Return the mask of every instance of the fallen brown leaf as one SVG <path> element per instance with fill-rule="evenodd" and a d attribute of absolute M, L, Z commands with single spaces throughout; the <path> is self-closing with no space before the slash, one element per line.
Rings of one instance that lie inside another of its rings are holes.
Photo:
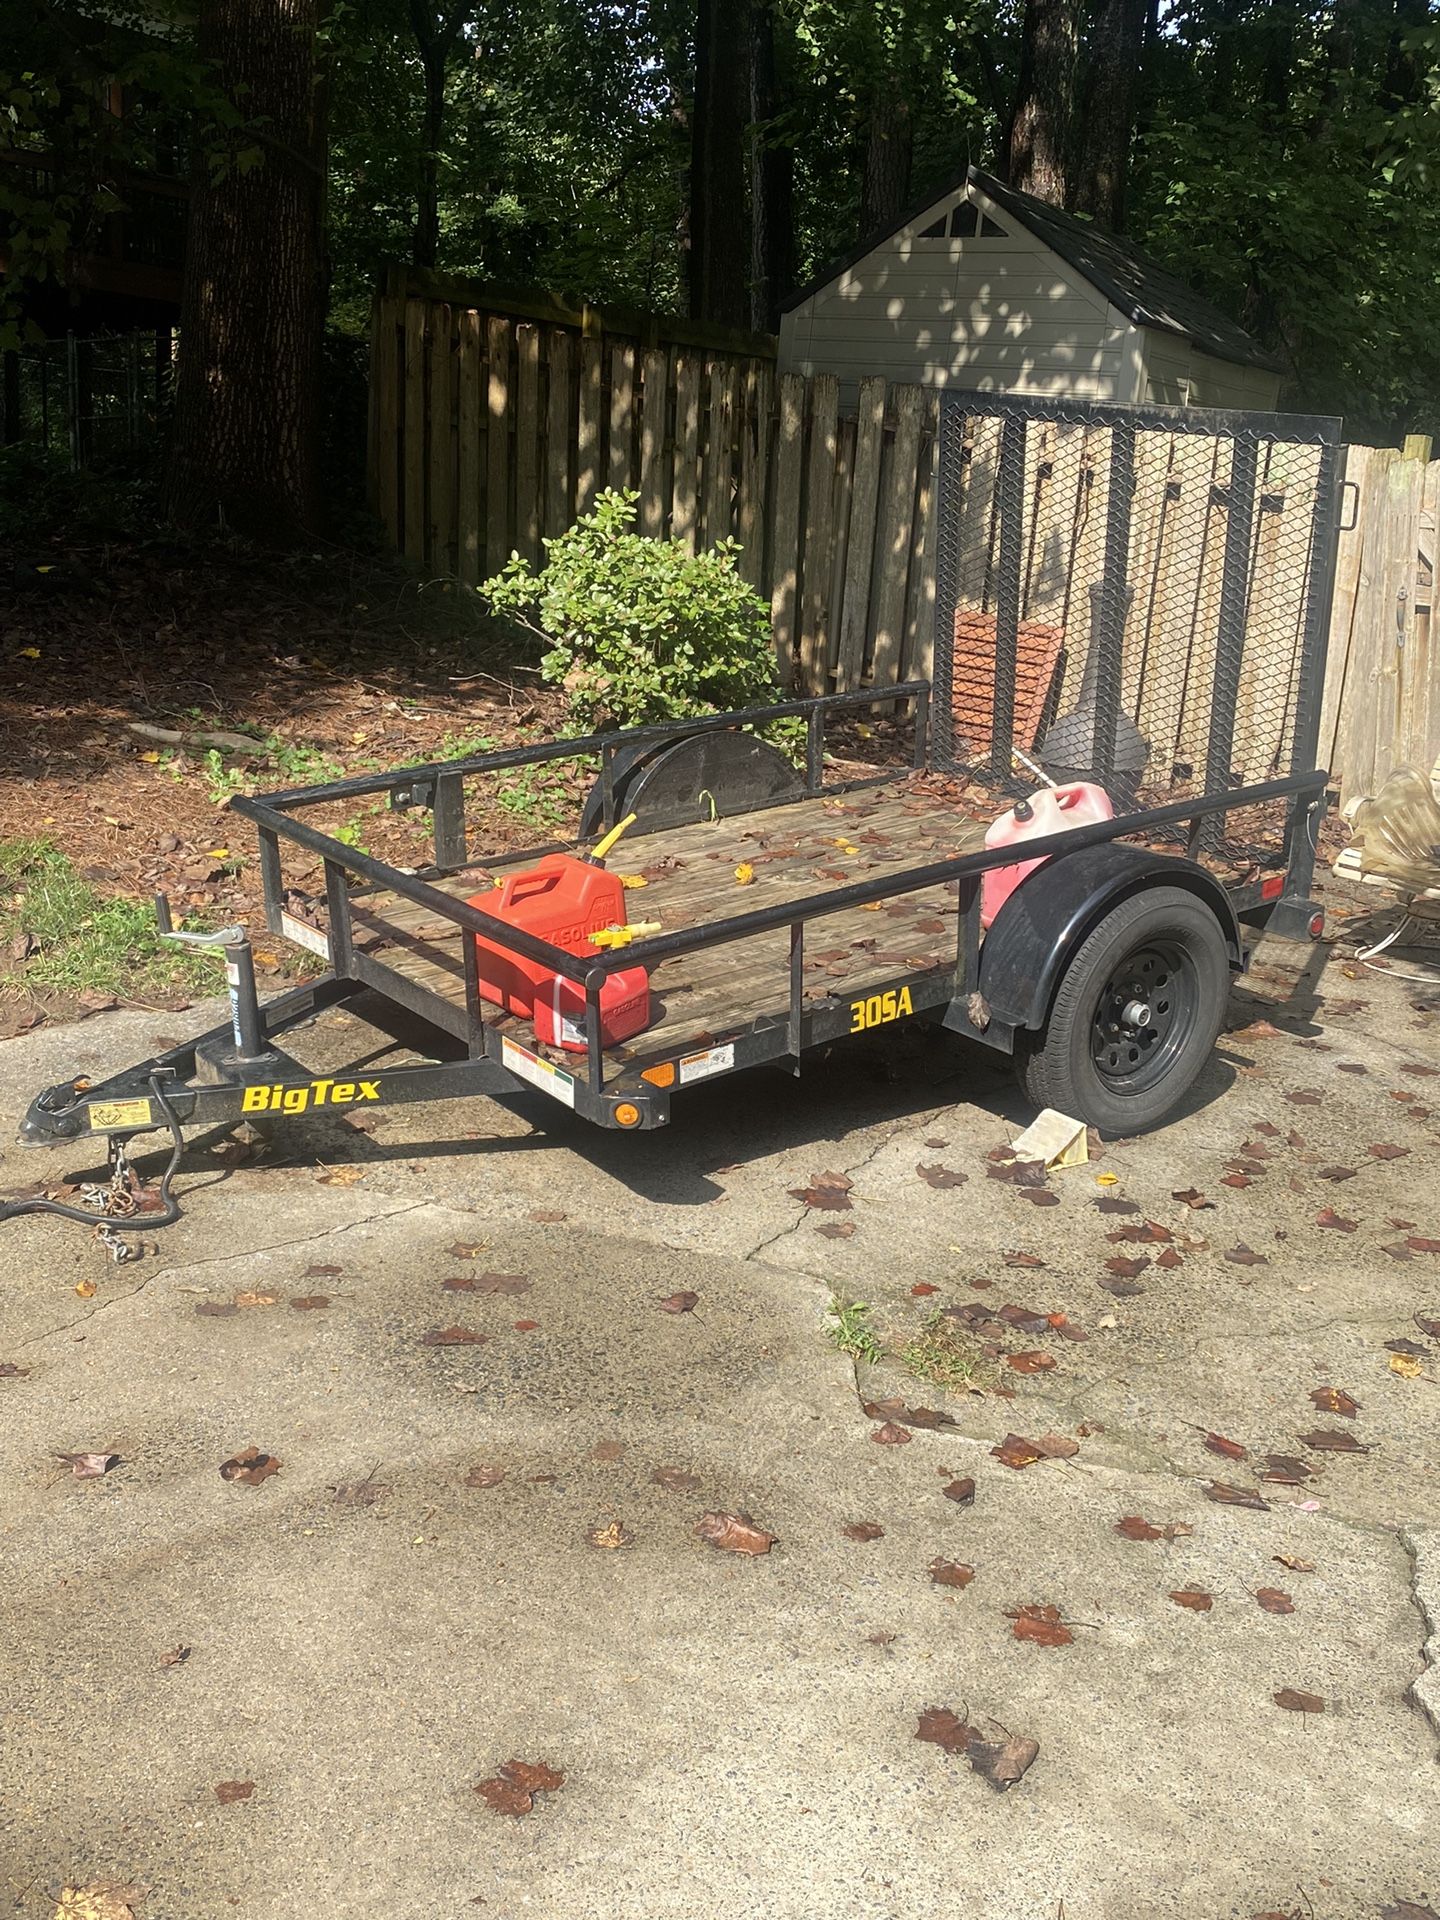
<path fill-rule="evenodd" d="M 1041 1450 L 1030 1440 L 1013 1433 L 1007 1435 L 1002 1444 L 989 1450 L 992 1455 L 1011 1468 L 1019 1470 L 1044 1458 Z"/>
<path fill-rule="evenodd" d="M 921 1282 L 912 1286 L 910 1290 L 912 1297 L 922 1298 L 931 1296 L 940 1291 L 938 1287 L 930 1283 Z"/>
<path fill-rule="evenodd" d="M 615 1439 L 601 1439 L 593 1448 L 590 1457 L 597 1462 L 606 1463 L 614 1463 L 621 1459 L 626 1451 L 625 1444 Z"/>
<path fill-rule="evenodd" d="M 1006 1617 L 1012 1620 L 1014 1638 L 1049 1648 L 1057 1648 L 1073 1643 L 1073 1636 L 1053 1605 L 1030 1605 L 1006 1612 Z"/>
<path fill-rule="evenodd" d="M 1177 1605 L 1192 1611 L 1210 1611 L 1213 1605 L 1213 1598 L 1211 1594 L 1198 1588 L 1190 1587 L 1171 1591 L 1168 1596 Z"/>
<path fill-rule="evenodd" d="M 2 1362 L 0 1366 L 0 1379 L 28 1377 L 30 1369 L 11 1362 Z"/>
<path fill-rule="evenodd" d="M 1193 1187 L 1188 1189 L 1172 1191 L 1172 1198 L 1193 1210 L 1213 1209 L 1213 1205 L 1203 1193 Z"/>
<path fill-rule="evenodd" d="M 633 1541 L 633 1534 L 617 1519 L 605 1525 L 597 1525 L 588 1530 L 585 1537 L 589 1545 L 600 1550 L 615 1551 L 628 1547 Z"/>
<path fill-rule="evenodd" d="M 1269 1263 L 1267 1257 L 1256 1252 L 1244 1243 L 1238 1243 L 1235 1247 L 1224 1254 L 1225 1259 L 1234 1263 L 1246 1266 L 1252 1266 Z"/>
<path fill-rule="evenodd" d="M 218 1801 L 222 1804 L 229 1804 L 249 1798 L 253 1795 L 255 1784 L 252 1780 L 231 1780 L 216 1784 L 213 1790 Z"/>
<path fill-rule="evenodd" d="M 856 1543 L 869 1543 L 884 1537 L 884 1528 L 874 1521 L 862 1521 L 845 1525 L 842 1529 L 844 1537 Z"/>
<path fill-rule="evenodd" d="M 1014 1370 L 1022 1374 L 1029 1375 L 1054 1368 L 1056 1364 L 1054 1357 L 1042 1351 L 1033 1350 L 1006 1355 L 1006 1364 Z"/>
<path fill-rule="evenodd" d="M 66 1452 L 55 1455 L 56 1459 L 70 1467 L 73 1477 L 77 1479 L 88 1479 L 102 1477 L 120 1462 L 120 1454 L 109 1452 Z"/>
<path fill-rule="evenodd" d="M 1294 1603 L 1290 1596 L 1281 1590 L 1267 1587 L 1256 1590 L 1254 1596 L 1261 1609 L 1273 1615 L 1286 1615 L 1294 1612 Z"/>
<path fill-rule="evenodd" d="M 691 1313 L 698 1304 L 699 1296 L 695 1291 L 683 1290 L 662 1299 L 657 1303 L 661 1311 L 674 1315 Z"/>
<path fill-rule="evenodd" d="M 1313 1089 L 1298 1089 L 1287 1092 L 1283 1097 L 1292 1104 L 1304 1106 L 1317 1106 L 1322 1104 L 1323 1096 L 1319 1090 Z"/>
<path fill-rule="evenodd" d="M 963 1590 L 974 1579 L 974 1567 L 961 1563 L 953 1562 L 937 1557 L 930 1562 L 929 1570 L 932 1583 Z"/>
<path fill-rule="evenodd" d="M 703 1515 L 696 1528 L 697 1533 L 704 1542 L 719 1550 L 750 1556 L 766 1555 L 778 1541 L 778 1537 L 764 1530 L 747 1514 L 712 1511 Z"/>
<path fill-rule="evenodd" d="M 1191 1535 L 1194 1530 L 1186 1523 L 1168 1523 L 1158 1526 L 1138 1516 L 1128 1516 L 1116 1524 L 1115 1531 L 1124 1537 L 1133 1541 L 1173 1540 Z"/>
<path fill-rule="evenodd" d="M 498 1767 L 496 1777 L 477 1783 L 474 1790 L 497 1813 L 518 1817 L 533 1810 L 535 1793 L 559 1791 L 565 1781 L 565 1774 L 542 1762 L 511 1760 Z"/>
<path fill-rule="evenodd" d="M 908 1444 L 913 1436 L 905 1428 L 889 1420 L 882 1425 L 871 1430 L 870 1439 L 877 1444 L 891 1446 Z"/>
<path fill-rule="evenodd" d="M 1218 1503 L 1258 1510 L 1269 1510 L 1269 1504 L 1257 1491 L 1237 1487 L 1213 1480 L 1205 1488 L 1206 1497 Z"/>
<path fill-rule="evenodd" d="M 1377 1143 L 1369 1145 L 1367 1151 L 1372 1157 L 1384 1161 L 1392 1161 L 1409 1155 L 1411 1148 L 1391 1143 Z"/>
<path fill-rule="evenodd" d="M 1318 1429 L 1298 1436 L 1301 1444 L 1314 1450 L 1331 1452 L 1360 1453 L 1368 1452 L 1369 1448 L 1362 1444 L 1351 1431 L 1340 1429 Z"/>
<path fill-rule="evenodd" d="M 234 1303 L 238 1309 L 255 1308 L 272 1306 L 278 1303 L 278 1295 L 258 1291 L 248 1290 L 239 1292 L 234 1295 Z"/>
<path fill-rule="evenodd" d="M 936 1744 L 949 1753 L 963 1752 L 975 1736 L 973 1729 L 950 1709 L 934 1707 L 923 1711 L 919 1717 L 916 1736 L 918 1740 Z"/>
<path fill-rule="evenodd" d="M 300 1311 L 312 1311 L 327 1309 L 331 1303 L 330 1297 L 322 1294 L 291 1297 L 289 1304 L 292 1309 Z"/>
<path fill-rule="evenodd" d="M 919 1716 L 916 1739 L 937 1744 L 950 1755 L 963 1754 L 976 1772 L 998 1791 L 1003 1791 L 1018 1781 L 1038 1756 L 1038 1743 L 1028 1737 L 1012 1735 L 1002 1726 L 998 1730 L 1004 1737 L 1000 1740 L 988 1740 L 949 1709 L 932 1707 Z"/>
<path fill-rule="evenodd" d="M 1303 1460 L 1294 1456 L 1272 1453 L 1265 1455 L 1266 1469 L 1260 1476 L 1262 1482 L 1286 1485 L 1302 1485 L 1314 1476 L 1314 1470 Z"/>
<path fill-rule="evenodd" d="M 82 1886 L 63 1886 L 51 1920 L 135 1920 L 134 1907 L 143 1899 L 145 1890 L 139 1885 L 110 1882 L 92 1882 Z"/>
<path fill-rule="evenodd" d="M 1134 1279 L 1151 1265 L 1150 1257 L 1142 1256 L 1134 1257 L 1116 1256 L 1105 1261 L 1106 1271 L 1117 1278 Z"/>
<path fill-rule="evenodd" d="M 1052 1433 L 1046 1433 L 1033 1443 L 1044 1457 L 1050 1459 L 1070 1459 L 1079 1453 L 1079 1441 L 1072 1438 Z"/>
<path fill-rule="evenodd" d="M 878 1421 L 895 1422 L 918 1429 L 931 1430 L 954 1427 L 957 1423 L 954 1416 L 945 1411 L 922 1407 L 909 1407 L 898 1396 L 879 1401 L 863 1402 L 863 1410 L 867 1417 Z"/>
<path fill-rule="evenodd" d="M 1034 1253 L 1018 1250 L 1004 1252 L 1004 1263 L 1007 1267 L 1031 1270 L 1039 1270 L 1045 1268 L 1046 1262 Z"/>
<path fill-rule="evenodd" d="M 1272 1696 L 1277 1705 L 1287 1710 L 1305 1713 L 1317 1713 L 1323 1710 L 1325 1703 L 1323 1697 L 1315 1694 L 1286 1687 L 1277 1691 Z"/>
<path fill-rule="evenodd" d="M 1349 1234 L 1355 1232 L 1359 1223 L 1355 1220 L 1341 1215 L 1333 1209 L 1326 1207 L 1316 1216 L 1316 1226 Z"/>
<path fill-rule="evenodd" d="M 931 1165 L 917 1164 L 915 1171 L 922 1181 L 931 1187 L 940 1190 L 956 1188 L 967 1183 L 969 1177 L 965 1173 L 950 1169 L 937 1163 Z"/>
<path fill-rule="evenodd" d="M 1303 1557 L 1283 1554 L 1274 1554 L 1271 1559 L 1291 1571 L 1304 1572 L 1315 1572 L 1315 1563 Z"/>
<path fill-rule="evenodd" d="M 1110 1195 L 1103 1195 L 1096 1199 L 1097 1210 L 1103 1214 L 1116 1215 L 1132 1215 L 1141 1211 L 1138 1203 L 1122 1196 Z"/>
<path fill-rule="evenodd" d="M 192 1650 L 189 1646 L 179 1645 L 166 1651 L 158 1658 L 157 1665 L 162 1668 L 168 1668 L 182 1664 L 190 1657 Z"/>
<path fill-rule="evenodd" d="M 1317 1409 L 1353 1419 L 1360 1409 L 1358 1402 L 1345 1391 L 1331 1386 L 1320 1386 L 1311 1391 L 1310 1398 Z"/>
<path fill-rule="evenodd" d="M 465 1242 L 455 1242 L 447 1250 L 452 1257 L 464 1259 L 475 1259 L 488 1250 L 488 1243 L 480 1242 L 473 1243 Z"/>
<path fill-rule="evenodd" d="M 278 1458 L 251 1446 L 243 1449 L 220 1465 L 219 1470 L 222 1479 L 255 1487 L 279 1471 L 282 1463 Z"/>
<path fill-rule="evenodd" d="M 1212 1432 L 1206 1434 L 1203 1443 L 1208 1450 L 1222 1457 L 1237 1460 L 1248 1459 L 1248 1449 L 1239 1443 L 1218 1433 Z"/>
<path fill-rule="evenodd" d="M 975 1497 L 976 1486 L 973 1478 L 966 1477 L 951 1480 L 942 1490 L 942 1496 L 962 1506 L 972 1505 Z"/>
<path fill-rule="evenodd" d="M 676 1467 L 659 1467 L 651 1475 L 652 1482 L 673 1493 L 687 1493 L 694 1490 L 700 1483 L 698 1476 Z"/>

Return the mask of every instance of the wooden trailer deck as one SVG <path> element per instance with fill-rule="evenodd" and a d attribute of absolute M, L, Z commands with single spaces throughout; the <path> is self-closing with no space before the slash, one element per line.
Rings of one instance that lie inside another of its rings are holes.
<path fill-rule="evenodd" d="M 630 921 L 658 921 L 666 933 L 779 902 L 799 902 L 854 880 L 878 878 L 980 847 L 985 826 L 912 777 L 849 794 L 798 801 L 736 817 L 623 839 L 606 861 L 611 871 L 645 880 L 625 896 Z M 606 1050 L 612 1063 L 639 1063 L 704 1046 L 786 1016 L 789 994 L 789 937 L 781 929 L 665 961 L 651 972 L 653 1025 L 627 1045 Z M 956 887 L 939 886 L 808 922 L 805 945 L 805 998 L 853 997 L 906 973 L 954 966 L 958 935 Z M 464 1012 L 462 930 L 388 891 L 373 891 L 352 897 L 353 946 Z M 490 871 L 475 865 L 434 883 L 460 897 L 488 890 Z M 505 1030 L 527 1046 L 536 1046 L 530 1023 L 495 1012 Z M 753 868 L 754 881 L 741 885 L 734 874 L 743 862 Z M 576 1057 L 541 1048 L 557 1061 Z"/>

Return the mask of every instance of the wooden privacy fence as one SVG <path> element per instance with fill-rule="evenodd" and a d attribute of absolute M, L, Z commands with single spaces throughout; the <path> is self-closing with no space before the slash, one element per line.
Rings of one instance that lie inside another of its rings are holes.
<path fill-rule="evenodd" d="M 1346 452 L 1344 517 L 1339 537 L 1326 684 L 1322 709 L 1319 755 L 1346 797 L 1374 793 L 1394 766 L 1411 765 L 1428 774 L 1440 756 L 1440 649 L 1433 616 L 1437 514 L 1440 510 L 1440 462 L 1429 459 L 1429 443 L 1407 443 L 1406 449 L 1351 447 Z"/>
<path fill-rule="evenodd" d="M 863 381 L 856 418 L 840 418 L 834 377 L 776 376 L 772 340 L 593 308 L 575 309 L 540 295 L 521 298 L 392 276 L 373 313 L 369 413 L 371 501 L 395 546 L 417 565 L 473 585 L 502 567 L 513 551 L 538 560 L 543 539 L 564 532 L 606 486 L 638 489 L 640 531 L 698 548 L 732 536 L 741 543 L 740 571 L 770 602 L 780 674 L 805 688 L 883 686 L 929 669 L 933 622 L 933 545 L 930 538 L 935 401 L 920 389 Z"/>

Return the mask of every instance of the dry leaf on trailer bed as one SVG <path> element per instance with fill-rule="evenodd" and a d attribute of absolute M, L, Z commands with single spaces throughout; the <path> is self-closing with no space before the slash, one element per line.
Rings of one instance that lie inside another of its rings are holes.
<path fill-rule="evenodd" d="M 1005 1616 L 1013 1622 L 1012 1630 L 1015 1638 L 1049 1648 L 1058 1648 L 1073 1643 L 1073 1635 L 1061 1619 L 1057 1608 L 1052 1605 L 1031 1605 L 1007 1611 Z"/>
<path fill-rule="evenodd" d="M 228 1482 L 256 1486 L 279 1471 L 282 1463 L 278 1458 L 251 1446 L 243 1449 L 219 1466 L 220 1477 Z"/>
<path fill-rule="evenodd" d="M 535 1793 L 559 1791 L 565 1781 L 566 1775 L 545 1763 L 511 1760 L 499 1766 L 496 1777 L 476 1784 L 474 1790 L 497 1813 L 514 1816 L 524 1815 L 533 1809 Z"/>
<path fill-rule="evenodd" d="M 706 1543 L 719 1550 L 750 1556 L 766 1555 L 778 1541 L 778 1537 L 761 1528 L 747 1513 L 736 1514 L 712 1511 L 705 1514 L 697 1524 L 696 1533 Z"/>

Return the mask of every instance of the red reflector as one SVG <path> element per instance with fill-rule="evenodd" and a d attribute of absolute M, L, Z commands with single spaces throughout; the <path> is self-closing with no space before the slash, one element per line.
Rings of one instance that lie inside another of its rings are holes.
<path fill-rule="evenodd" d="M 1323 933 L 1325 925 L 1325 917 L 1323 912 L 1317 912 L 1311 918 L 1308 924 L 1309 935 L 1314 939 L 1320 938 Z"/>
<path fill-rule="evenodd" d="M 1278 874 L 1266 878 L 1261 884 L 1260 893 L 1262 899 L 1268 901 L 1278 898 L 1284 890 L 1284 874 Z"/>

